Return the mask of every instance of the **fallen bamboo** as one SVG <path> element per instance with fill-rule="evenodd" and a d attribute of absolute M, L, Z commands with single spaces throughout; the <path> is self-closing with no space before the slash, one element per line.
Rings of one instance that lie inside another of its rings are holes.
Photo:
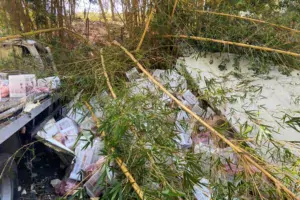
<path fill-rule="evenodd" d="M 63 30 L 65 28 L 51 28 L 49 29 L 45 29 L 29 32 L 23 33 L 16 35 L 7 36 L 3 37 L 0 38 L 0 42 L 3 41 L 11 39 L 15 39 L 28 36 L 35 35 L 37 34 L 50 32 L 59 31 Z"/>
<path fill-rule="evenodd" d="M 178 0 L 175 0 L 175 1 L 171 15 L 171 19 L 170 21 L 172 24 L 173 19 L 176 9 L 178 2 Z"/>
<path fill-rule="evenodd" d="M 136 182 L 132 175 L 131 175 L 121 159 L 117 157 L 116 160 L 116 161 L 119 166 L 130 182 L 135 191 L 141 199 L 146 199 L 144 196 L 144 192 L 141 190 L 139 186 Z M 114 91 L 110 82 L 109 77 L 106 70 L 103 54 L 103 49 L 101 49 L 100 52 L 101 62 L 104 73 L 108 87 L 113 98 L 116 99 L 117 99 L 117 97 Z M 114 149 L 111 150 L 114 151 Z"/>
<path fill-rule="evenodd" d="M 112 95 L 115 100 L 117 97 L 113 89 L 108 76 L 105 65 L 103 54 L 103 49 L 100 50 L 100 55 L 102 67 L 104 72 L 104 75 L 106 79 L 107 84 Z"/>
<path fill-rule="evenodd" d="M 151 11 L 146 23 L 145 28 L 142 35 L 138 45 L 136 49 L 137 52 L 141 47 L 144 40 L 146 34 L 148 30 L 149 26 L 154 14 L 155 10 L 154 6 L 153 8 L 152 6 Z"/>
<path fill-rule="evenodd" d="M 228 17 L 233 18 L 249 21 L 256 23 L 264 24 L 272 26 L 276 28 L 291 31 L 289 32 L 300 33 L 300 30 L 290 28 L 282 25 L 277 25 L 279 24 L 272 23 L 265 21 L 251 18 L 245 17 L 234 15 L 229 14 L 225 13 L 221 13 L 210 11 L 199 10 L 195 10 L 195 12 L 202 13 L 210 14 L 215 15 Z"/>
<path fill-rule="evenodd" d="M 242 156 L 249 162 L 258 169 L 264 174 L 271 180 L 272 180 L 275 185 L 279 187 L 291 197 L 296 200 L 296 195 L 266 170 L 245 153 L 246 151 L 242 149 L 234 144 L 223 135 L 221 134 L 208 124 L 196 114 L 186 106 L 179 100 L 174 96 L 160 83 L 144 68 L 128 50 L 116 41 L 113 41 L 113 44 L 120 47 L 131 59 L 137 66 L 148 78 L 151 81 L 166 94 L 172 99 L 173 99 L 175 103 L 192 116 L 204 126 L 212 133 L 219 137 L 221 139 L 233 149 L 238 155 Z"/>
<path fill-rule="evenodd" d="M 133 177 L 127 168 L 124 164 L 122 160 L 118 157 L 116 157 L 116 161 L 122 171 L 131 184 L 133 188 L 141 200 L 142 199 L 146 199 L 144 196 L 144 192 L 140 189 L 139 185 L 138 185 Z M 113 89 L 108 76 L 105 65 L 103 55 L 103 51 L 101 48 L 100 52 L 101 62 L 106 80 L 108 86 L 113 98 L 116 99 L 117 97 Z M 97 127 L 101 126 L 100 125 L 99 121 L 96 117 L 92 109 L 92 106 L 87 102 L 85 102 L 86 105 L 90 112 L 91 112 L 93 120 L 97 123 Z M 114 148 L 111 148 L 112 152 L 114 152 Z M 103 131 L 102 136 L 105 136 L 105 134 Z"/>
<path fill-rule="evenodd" d="M 133 177 L 127 168 L 124 164 L 122 160 L 118 157 L 116 157 L 116 161 L 122 171 L 131 184 L 133 188 L 138 195 L 140 199 L 147 199 L 144 196 L 144 192 L 140 189 L 139 185 L 138 185 Z M 100 127 L 100 123 L 98 119 L 96 117 L 93 117 L 94 115 L 95 116 L 94 111 L 93 113 L 92 106 L 87 102 L 85 102 L 86 105 L 88 109 L 91 113 L 92 115 L 92 117 L 95 123 L 96 123 L 98 128 Z M 105 136 L 105 134 L 104 132 L 100 135 Z M 114 152 L 114 148 L 112 148 L 111 151 Z"/>
<path fill-rule="evenodd" d="M 36 35 L 41 33 L 45 33 L 59 31 L 65 31 L 71 34 L 79 39 L 84 40 L 84 41 L 89 43 L 89 41 L 85 38 L 79 34 L 69 29 L 62 27 L 60 28 L 55 28 L 45 29 L 29 32 L 19 34 L 15 35 L 13 35 L 2 37 L 0 38 L 0 42 L 11 39 L 15 39 L 24 37 L 29 36 Z"/>
<path fill-rule="evenodd" d="M 161 37 L 168 38 L 176 38 L 191 39 L 201 41 L 218 43 L 226 45 L 230 45 L 253 49 L 265 51 L 278 53 L 281 54 L 288 55 L 296 57 L 300 57 L 300 54 L 293 52 L 276 49 L 271 49 L 273 48 L 259 46 L 251 45 L 229 41 L 215 39 L 209 38 L 199 37 L 195 36 L 179 35 L 164 35 Z"/>

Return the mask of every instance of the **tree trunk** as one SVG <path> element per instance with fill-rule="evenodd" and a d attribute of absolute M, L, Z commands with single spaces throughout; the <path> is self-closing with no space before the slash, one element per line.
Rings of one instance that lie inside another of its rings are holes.
<path fill-rule="evenodd" d="M 63 0 L 57 0 L 57 11 L 58 25 L 59 27 L 63 27 Z M 59 34 L 62 42 L 63 40 L 64 42 L 64 38 L 63 31 L 60 31 Z"/>
<path fill-rule="evenodd" d="M 114 1 L 112 0 L 110 0 L 111 8 L 112 20 L 115 21 L 116 19 L 115 20 L 114 6 Z"/>
<path fill-rule="evenodd" d="M 145 23 L 146 16 L 146 12 L 147 0 L 143 0 L 142 5 L 141 15 L 142 23 Z"/>
<path fill-rule="evenodd" d="M 138 10 L 139 12 L 138 4 L 138 0 L 132 0 L 132 12 L 133 22 L 133 26 L 136 27 L 138 26 Z"/>
<path fill-rule="evenodd" d="M 98 0 L 101 12 L 102 12 L 102 16 L 104 19 L 105 24 L 107 31 L 108 36 L 108 40 L 111 41 L 110 31 L 110 27 L 108 21 L 106 17 L 105 11 L 101 0 Z"/>
<path fill-rule="evenodd" d="M 7 12 L 9 16 L 12 27 L 12 31 L 15 33 L 21 32 L 22 30 L 20 18 L 17 8 L 16 0 L 13 0 L 11 1 L 6 4 L 8 9 L 6 10 L 9 12 Z"/>

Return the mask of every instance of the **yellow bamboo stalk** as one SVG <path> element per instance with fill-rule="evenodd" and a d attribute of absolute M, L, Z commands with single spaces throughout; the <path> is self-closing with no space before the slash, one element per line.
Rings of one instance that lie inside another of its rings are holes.
<path fill-rule="evenodd" d="M 135 180 L 132 175 L 131 175 L 121 159 L 117 157 L 116 160 L 117 164 L 118 164 L 122 171 L 130 182 L 133 188 L 139 197 L 139 198 L 143 200 L 147 198 L 144 196 L 144 192 L 140 189 L 139 185 L 135 182 Z"/>
<path fill-rule="evenodd" d="M 251 18 L 245 17 L 234 15 L 229 14 L 225 13 L 221 13 L 210 11 L 199 10 L 195 10 L 195 12 L 201 13 L 205 13 L 215 15 L 228 17 L 233 18 L 249 21 L 256 23 L 265 24 L 281 29 L 296 33 L 300 33 L 300 30 L 293 29 L 282 25 L 277 25 L 279 24 L 272 23 L 265 21 Z"/>
<path fill-rule="evenodd" d="M 117 163 L 124 174 L 131 184 L 133 188 L 141 200 L 142 199 L 146 199 L 144 196 L 144 192 L 142 191 L 129 171 L 126 166 L 123 162 L 118 156 L 116 159 L 116 161 Z M 114 91 L 110 82 L 109 77 L 106 70 L 103 54 L 103 49 L 100 49 L 100 52 L 101 62 L 105 77 L 110 91 L 114 99 L 118 98 L 117 97 Z M 93 119 L 98 125 L 97 125 L 99 128 L 100 124 L 100 123 L 96 116 L 95 115 L 90 104 L 87 102 L 85 102 L 85 103 L 89 110 L 92 114 Z M 114 148 L 111 148 L 112 152 L 114 152 Z M 102 136 L 105 136 L 105 134 L 103 131 Z"/>
<path fill-rule="evenodd" d="M 3 41 L 11 39 L 15 39 L 24 37 L 29 36 L 36 35 L 42 33 L 52 32 L 59 31 L 65 31 L 70 34 L 76 37 L 81 40 L 84 40 L 85 42 L 89 42 L 88 40 L 81 35 L 69 29 L 63 27 L 61 28 L 55 28 L 45 29 L 29 32 L 19 34 L 15 35 L 13 35 L 2 37 L 0 38 L 0 42 Z"/>
<path fill-rule="evenodd" d="M 242 156 L 249 162 L 257 168 L 270 179 L 279 187 L 294 199 L 296 198 L 296 195 L 291 191 L 284 185 L 261 166 L 257 163 L 250 157 L 246 154 L 244 154 L 245 150 L 242 149 L 234 144 L 223 135 L 221 134 L 208 124 L 196 114 L 186 106 L 179 100 L 174 96 L 160 83 L 144 68 L 128 50 L 116 41 L 113 41 L 113 44 L 120 47 L 131 59 L 137 66 L 148 78 L 151 81 L 166 94 L 172 99 L 173 99 L 175 103 L 192 116 L 204 126 L 212 133 L 219 137 L 221 139 L 227 144 L 237 153 L 241 156 Z"/>
<path fill-rule="evenodd" d="M 99 128 L 100 126 L 100 122 L 96 116 L 93 110 L 91 105 L 87 102 L 86 101 L 84 102 L 90 112 L 92 116 L 93 121 L 95 122 L 97 127 Z"/>
<path fill-rule="evenodd" d="M 103 55 L 103 50 L 101 47 L 100 51 L 101 63 L 103 68 L 105 79 L 106 77 L 106 81 L 110 91 L 114 99 L 118 98 L 117 97 L 113 89 L 108 76 L 105 65 Z"/>
<path fill-rule="evenodd" d="M 149 26 L 154 14 L 155 10 L 154 5 L 151 9 L 150 14 L 147 20 L 144 31 L 143 32 L 142 36 L 140 40 L 136 49 L 137 52 L 141 47 L 144 40 L 146 34 L 148 30 Z"/>
<path fill-rule="evenodd" d="M 116 161 L 122 171 L 131 184 L 133 188 L 141 200 L 142 199 L 147 199 L 144 196 L 144 192 L 142 191 L 129 171 L 126 166 L 123 162 L 119 157 L 116 157 Z M 99 128 L 100 127 L 100 123 L 96 116 L 95 115 L 92 109 L 92 107 L 89 103 L 85 101 L 85 104 L 91 113 L 93 117 L 92 117 L 95 123 L 97 123 L 97 127 Z M 105 132 L 104 131 L 101 135 L 104 137 L 105 136 Z M 112 153 L 113 152 L 115 151 L 114 148 L 111 148 Z M 113 97 L 116 98 L 116 96 Z"/>
<path fill-rule="evenodd" d="M 171 20 L 171 24 L 175 13 L 178 2 L 178 0 L 175 0 L 175 1 L 171 15 L 171 19 L 170 22 Z"/>
<path fill-rule="evenodd" d="M 281 54 L 288 55 L 296 57 L 300 57 L 300 54 L 293 52 L 276 49 L 271 48 L 267 47 L 258 46 L 245 44 L 244 43 L 240 43 L 229 41 L 215 39 L 209 38 L 200 37 L 183 35 L 163 35 L 164 38 L 176 38 L 191 39 L 201 41 L 209 42 L 220 43 L 226 45 L 230 45 L 242 47 L 247 48 L 251 48 L 253 49 L 265 51 L 278 53 Z"/>
<path fill-rule="evenodd" d="M 29 36 L 38 34 L 42 33 L 51 32 L 57 31 L 61 31 L 64 29 L 62 28 L 52 28 L 48 29 L 45 29 L 29 32 L 19 34 L 15 35 L 13 35 L 2 37 L 0 38 L 0 42 L 3 41 L 11 39 L 13 39 Z"/>

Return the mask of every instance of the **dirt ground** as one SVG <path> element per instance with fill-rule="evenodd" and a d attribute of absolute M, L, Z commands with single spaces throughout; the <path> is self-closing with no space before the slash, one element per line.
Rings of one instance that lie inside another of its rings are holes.
<path fill-rule="evenodd" d="M 85 36 L 88 40 L 95 44 L 106 44 L 107 36 L 107 32 L 105 24 L 103 21 L 89 21 L 89 22 L 82 20 L 78 20 L 74 22 L 73 27 L 73 28 L 75 32 Z M 113 38 L 122 38 L 121 34 L 122 24 L 121 22 L 111 22 L 109 23 L 110 29 L 110 34 L 111 34 Z"/>
<path fill-rule="evenodd" d="M 27 151 L 20 161 L 18 165 L 18 178 L 19 184 L 18 189 L 20 200 L 55 200 L 59 196 L 55 195 L 54 188 L 50 185 L 51 180 L 56 179 L 62 179 L 65 173 L 66 166 L 64 166 L 55 152 L 41 143 L 36 143 L 34 150 L 36 155 L 37 156 L 33 156 L 32 151 Z"/>

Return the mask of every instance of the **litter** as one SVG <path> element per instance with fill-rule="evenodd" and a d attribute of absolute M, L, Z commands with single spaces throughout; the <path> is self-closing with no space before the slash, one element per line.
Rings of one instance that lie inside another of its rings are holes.
<path fill-rule="evenodd" d="M 190 136 L 188 134 L 184 133 L 180 133 L 179 135 L 178 133 L 179 140 L 178 138 L 174 139 L 181 145 L 181 148 L 191 148 L 192 146 L 192 140 Z"/>
<path fill-rule="evenodd" d="M 211 198 L 211 193 L 210 189 L 206 186 L 207 184 L 208 186 L 209 182 L 207 179 L 203 178 L 198 182 L 200 183 L 196 185 L 195 184 L 193 188 L 194 190 L 194 194 L 197 200 L 210 200 Z"/>
<path fill-rule="evenodd" d="M 198 103 L 198 100 L 195 95 L 192 94 L 190 90 L 186 90 L 183 94 L 183 97 L 189 104 L 194 105 Z"/>
<path fill-rule="evenodd" d="M 97 172 L 92 175 L 90 179 L 84 184 L 84 188 L 85 187 L 87 192 L 90 197 L 99 197 L 103 188 L 99 182 L 101 176 L 105 171 L 104 167 L 102 166 L 104 165 L 106 161 L 106 157 L 102 156 L 97 162 L 96 164 L 96 168 Z M 109 173 L 111 173 L 110 177 L 112 177 L 112 173 L 110 170 Z M 112 181 L 111 179 L 110 181 Z"/>
<path fill-rule="evenodd" d="M 29 102 L 27 103 L 26 103 L 24 108 L 23 111 L 23 112 L 28 113 L 33 109 L 39 106 L 41 104 L 39 102 L 35 103 Z"/>
<path fill-rule="evenodd" d="M 157 91 L 153 83 L 147 79 L 143 78 L 142 78 L 134 80 L 132 83 L 130 83 L 131 88 L 130 86 L 131 95 L 140 95 L 155 94 Z"/>
<path fill-rule="evenodd" d="M 42 79 L 38 79 L 37 82 L 37 86 L 40 87 L 44 87 L 54 90 L 59 88 L 61 84 L 60 81 L 59 77 L 55 76 L 51 77 L 47 77 Z"/>
<path fill-rule="evenodd" d="M 80 124 L 85 118 L 88 114 L 88 109 L 84 106 L 81 108 L 71 108 L 69 112 L 67 113 L 67 117 L 73 120 L 77 123 Z"/>
<path fill-rule="evenodd" d="M 99 159 L 99 155 L 100 149 L 104 147 L 103 144 L 103 142 L 98 139 L 94 142 L 93 146 L 89 145 L 84 149 L 82 148 L 86 146 L 86 142 L 83 142 L 83 141 L 78 144 L 75 150 L 75 155 L 76 155 L 74 168 L 73 169 L 70 175 L 70 178 L 75 180 L 80 181 L 82 177 L 80 173 L 80 171 L 85 169 L 93 163 L 94 163 Z"/>
<path fill-rule="evenodd" d="M 10 97 L 24 97 L 30 93 L 36 86 L 36 78 L 34 74 L 27 74 L 25 75 L 9 75 L 9 93 Z"/>
<path fill-rule="evenodd" d="M 61 183 L 61 180 L 57 179 L 53 179 L 52 181 L 51 179 L 50 185 L 51 183 L 52 187 L 57 188 L 55 187 Z"/>
<path fill-rule="evenodd" d="M 56 126 L 56 122 L 54 118 L 52 118 L 44 125 L 43 129 L 46 133 L 48 137 L 52 137 L 58 133 L 59 131 L 58 127 Z"/>
<path fill-rule="evenodd" d="M 83 130 L 89 130 L 95 133 L 96 131 L 96 125 L 92 118 L 93 117 L 86 117 L 80 124 L 80 129 Z"/>
<path fill-rule="evenodd" d="M 125 73 L 127 78 L 128 78 L 129 81 L 132 81 L 137 79 L 140 78 L 140 75 L 136 68 L 133 68 Z"/>
<path fill-rule="evenodd" d="M 205 110 L 201 108 L 198 104 L 195 104 L 192 109 L 192 111 L 198 115 L 199 116 L 203 116 L 203 115 L 205 112 Z"/>
<path fill-rule="evenodd" d="M 211 118 L 216 115 L 214 111 L 209 107 L 208 106 L 206 110 L 205 117 L 203 118 L 207 119 Z"/>
<path fill-rule="evenodd" d="M 26 189 L 23 189 L 23 192 L 22 190 L 21 195 L 26 195 L 27 194 Z"/>
<path fill-rule="evenodd" d="M 180 121 L 189 121 L 190 119 L 188 115 L 185 111 L 181 110 L 180 110 L 177 115 L 177 119 L 175 120 Z"/>
<path fill-rule="evenodd" d="M 59 131 L 65 140 L 64 141 L 65 146 L 69 148 L 70 149 L 72 149 L 77 139 L 77 138 L 79 131 L 77 124 L 72 120 L 68 118 L 64 118 L 57 122 L 56 121 L 57 128 L 58 126 Z M 61 138 L 60 136 L 59 138 Z"/>
<path fill-rule="evenodd" d="M 63 180 L 53 188 L 55 188 L 55 193 L 61 196 L 63 196 L 67 194 L 71 195 L 75 192 L 74 190 L 76 189 L 77 181 L 76 181 L 69 179 L 65 179 L 67 180 Z M 72 191 L 74 192 L 71 192 Z"/>

